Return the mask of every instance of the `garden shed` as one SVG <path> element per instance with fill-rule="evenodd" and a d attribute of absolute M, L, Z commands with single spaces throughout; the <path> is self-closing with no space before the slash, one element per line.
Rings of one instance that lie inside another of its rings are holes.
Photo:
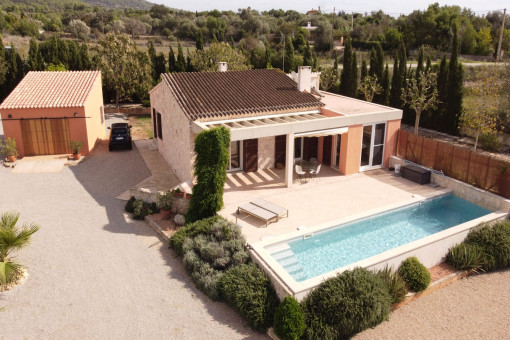
<path fill-rule="evenodd" d="M 87 154 L 91 152 L 97 141 L 105 137 L 105 123 L 101 79 L 100 71 L 71 71 L 67 72 L 29 72 L 3 102 L 0 106 L 0 110 L 5 138 L 14 138 L 16 142 L 20 156 L 58 154 L 71 153 L 70 140 L 77 140 L 83 143 L 81 154 Z"/>

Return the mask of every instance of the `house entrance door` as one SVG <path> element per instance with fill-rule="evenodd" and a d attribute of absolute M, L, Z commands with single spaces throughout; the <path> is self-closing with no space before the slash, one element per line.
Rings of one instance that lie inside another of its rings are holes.
<path fill-rule="evenodd" d="M 70 137 L 69 133 L 68 120 L 64 118 L 62 119 L 40 119 L 20 120 L 21 126 L 24 151 L 25 155 L 37 155 L 60 154 L 65 154 L 71 152 L 69 144 L 70 144 Z"/>
<path fill-rule="evenodd" d="M 244 165 L 243 171 L 248 172 L 253 172 L 258 170 L 258 139 L 243 140 L 243 167 Z"/>

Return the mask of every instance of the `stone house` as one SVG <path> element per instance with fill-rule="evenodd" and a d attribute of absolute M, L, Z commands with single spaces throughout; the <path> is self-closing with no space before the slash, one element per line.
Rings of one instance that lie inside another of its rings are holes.
<path fill-rule="evenodd" d="M 285 169 L 285 184 L 291 186 L 295 161 L 316 158 L 324 166 L 329 166 L 343 176 L 389 165 L 389 157 L 394 154 L 403 111 L 392 108 L 318 90 L 320 73 L 312 72 L 309 66 L 300 67 L 298 72 L 288 75 L 277 69 L 248 70 L 244 71 L 226 71 L 226 64 L 220 63 L 219 72 L 204 72 L 163 74 L 161 82 L 150 91 L 151 109 L 154 135 L 159 151 L 181 181 L 191 181 L 194 155 L 193 146 L 195 135 L 204 130 L 220 126 L 228 127 L 231 134 L 230 157 L 228 171 L 242 171 L 249 172 L 276 167 Z"/>

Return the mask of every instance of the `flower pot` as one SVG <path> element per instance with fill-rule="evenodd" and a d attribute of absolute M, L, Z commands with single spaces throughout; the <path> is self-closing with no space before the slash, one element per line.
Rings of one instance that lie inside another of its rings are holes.
<path fill-rule="evenodd" d="M 171 214 L 171 210 L 161 209 L 160 208 L 160 213 L 163 220 L 168 220 L 170 218 Z"/>
<path fill-rule="evenodd" d="M 7 158 L 9 162 L 15 162 L 17 159 L 16 155 L 8 155 Z"/>
<path fill-rule="evenodd" d="M 81 157 L 81 153 L 74 153 L 73 156 L 74 160 L 79 160 Z"/>

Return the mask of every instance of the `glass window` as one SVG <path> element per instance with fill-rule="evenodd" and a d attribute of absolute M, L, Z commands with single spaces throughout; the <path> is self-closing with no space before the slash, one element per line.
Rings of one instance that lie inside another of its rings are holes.
<path fill-rule="evenodd" d="M 240 159 L 241 161 L 240 154 L 240 141 L 235 141 L 230 143 L 230 164 L 229 169 L 239 169 L 241 168 L 240 163 L 241 165 Z"/>
<path fill-rule="evenodd" d="M 302 154 L 303 150 L 302 145 L 303 147 L 303 137 L 299 137 L 294 139 L 294 158 L 297 159 L 302 159 Z"/>

